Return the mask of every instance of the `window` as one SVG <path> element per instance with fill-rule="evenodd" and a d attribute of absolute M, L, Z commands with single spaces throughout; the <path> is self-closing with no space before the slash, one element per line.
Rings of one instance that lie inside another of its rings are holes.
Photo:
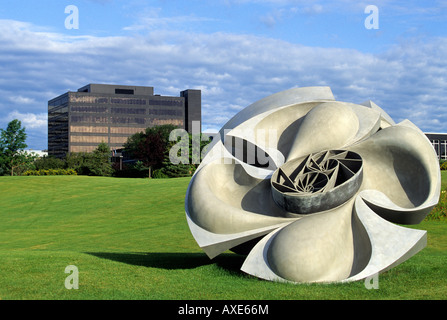
<path fill-rule="evenodd" d="M 111 117 L 111 123 L 116 124 L 138 124 L 143 125 L 145 124 L 145 120 L 144 118 L 124 117 Z"/>
<path fill-rule="evenodd" d="M 118 104 L 135 105 L 146 105 L 146 100 L 142 99 L 123 98 L 111 98 L 111 103 L 114 104 Z"/>
<path fill-rule="evenodd" d="M 159 106 L 178 106 L 176 107 L 183 106 L 184 101 L 179 99 L 150 99 L 149 102 L 150 105 Z"/>
<path fill-rule="evenodd" d="M 110 129 L 112 134 L 134 134 L 139 132 L 143 132 L 147 129 L 144 127 L 137 128 L 129 127 L 111 127 Z"/>
<path fill-rule="evenodd" d="M 110 143 L 119 144 L 123 144 L 127 142 L 128 138 L 127 136 L 125 137 L 110 137 Z"/>
<path fill-rule="evenodd" d="M 108 98 L 104 97 L 98 97 L 86 95 L 72 95 L 70 101 L 73 103 L 93 103 L 91 104 L 98 103 L 106 103 L 108 102 Z"/>
<path fill-rule="evenodd" d="M 177 126 L 182 127 L 184 124 L 182 119 L 148 119 L 148 125 L 150 126 L 154 126 L 170 124 Z"/>
<path fill-rule="evenodd" d="M 115 114 L 115 113 L 120 114 L 144 114 L 146 113 L 146 109 L 132 108 L 113 108 L 112 107 L 111 112 Z"/>
<path fill-rule="evenodd" d="M 107 112 L 107 108 L 105 107 L 87 106 L 71 106 L 71 110 L 72 112 L 89 113 L 102 113 Z"/>
<path fill-rule="evenodd" d="M 128 94 L 132 95 L 134 94 L 134 90 L 132 89 L 115 89 L 115 94 Z"/>
<path fill-rule="evenodd" d="M 182 117 L 183 115 L 183 110 L 167 109 L 150 109 L 149 112 L 150 115 L 156 115 L 167 116 Z"/>
<path fill-rule="evenodd" d="M 101 127 L 89 126 L 70 126 L 70 132 L 83 133 L 108 133 L 108 127 L 106 126 Z"/>
<path fill-rule="evenodd" d="M 70 152 L 92 152 L 98 147 L 94 146 L 71 146 L 70 148 Z"/>
<path fill-rule="evenodd" d="M 445 160 L 447 160 L 447 141 L 445 140 L 444 139 L 441 143 L 440 154 L 440 159 Z"/>
<path fill-rule="evenodd" d="M 107 136 L 71 136 L 70 138 L 70 142 L 75 143 L 96 143 L 107 142 L 108 138 Z"/>
<path fill-rule="evenodd" d="M 108 119 L 107 117 L 89 116 L 71 116 L 71 122 L 74 123 L 78 123 L 82 122 L 87 123 L 108 123 Z"/>

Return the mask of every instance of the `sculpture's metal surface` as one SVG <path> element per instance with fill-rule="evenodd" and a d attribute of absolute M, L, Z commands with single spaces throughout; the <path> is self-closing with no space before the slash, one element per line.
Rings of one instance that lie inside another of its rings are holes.
<path fill-rule="evenodd" d="M 360 105 L 336 101 L 328 87 L 293 88 L 270 96 L 249 106 L 240 112 L 224 126 L 190 182 L 185 199 L 186 216 L 191 231 L 199 246 L 212 258 L 229 249 L 249 253 L 241 269 L 247 273 L 268 280 L 298 282 L 339 282 L 360 280 L 387 270 L 411 257 L 426 245 L 426 231 L 407 228 L 395 224 L 418 224 L 438 202 L 440 190 L 440 172 L 436 154 L 427 138 L 417 127 L 407 120 L 397 124 L 377 105 L 369 101 Z"/>
<path fill-rule="evenodd" d="M 272 188 L 272 195 L 276 203 L 286 210 L 294 213 L 303 214 L 314 213 L 329 210 L 344 203 L 354 195 L 358 190 L 362 182 L 362 160 L 360 156 L 354 152 L 337 150 L 339 151 L 324 151 L 306 156 L 304 160 L 299 158 L 289 161 L 274 172 L 271 178 Z"/>

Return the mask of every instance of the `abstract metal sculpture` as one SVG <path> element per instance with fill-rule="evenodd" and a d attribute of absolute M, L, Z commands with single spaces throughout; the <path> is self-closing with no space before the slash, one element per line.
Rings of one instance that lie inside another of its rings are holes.
<path fill-rule="evenodd" d="M 440 190 L 440 171 L 436 155 L 429 141 L 417 127 L 407 120 L 397 124 L 380 108 L 370 100 L 362 105 L 336 101 L 328 87 L 293 88 L 267 97 L 243 109 L 222 128 L 192 179 L 188 188 L 185 201 L 186 216 L 193 237 L 211 259 L 229 249 L 248 255 L 241 268 L 244 272 L 266 280 L 296 282 L 341 282 L 361 280 L 387 270 L 405 261 L 426 246 L 426 231 L 407 228 L 395 224 L 418 224 L 438 202 Z"/>

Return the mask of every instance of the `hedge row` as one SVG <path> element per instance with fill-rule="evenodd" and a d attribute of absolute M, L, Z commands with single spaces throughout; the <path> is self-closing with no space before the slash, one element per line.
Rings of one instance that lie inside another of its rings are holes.
<path fill-rule="evenodd" d="M 28 176 L 37 176 L 56 175 L 77 175 L 77 172 L 73 169 L 43 169 L 39 170 L 29 170 L 23 173 L 23 175 Z"/>

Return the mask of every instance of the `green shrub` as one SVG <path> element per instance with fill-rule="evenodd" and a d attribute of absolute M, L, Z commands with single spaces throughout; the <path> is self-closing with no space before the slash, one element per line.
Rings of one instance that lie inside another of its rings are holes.
<path fill-rule="evenodd" d="M 109 162 L 109 158 L 108 154 L 103 152 L 97 149 L 92 153 L 81 152 L 79 153 L 71 153 L 67 154 L 65 162 L 67 166 L 74 169 L 78 175 L 101 176 L 111 176 L 113 172 L 112 164 Z"/>
<path fill-rule="evenodd" d="M 168 178 L 170 177 L 166 175 L 163 171 L 163 169 L 158 169 L 154 171 L 152 175 L 152 178 L 159 179 Z"/>
<path fill-rule="evenodd" d="M 447 161 L 445 161 L 441 163 L 440 168 L 442 170 L 447 170 Z"/>
<path fill-rule="evenodd" d="M 116 177 L 139 178 L 148 178 L 149 176 L 150 169 L 148 167 L 144 166 L 142 162 L 140 161 L 135 162 L 137 163 L 129 164 L 123 164 L 122 169 L 121 171 L 118 167 L 119 165 L 118 163 L 114 163 L 114 174 L 112 174 Z"/>
<path fill-rule="evenodd" d="M 435 220 L 439 221 L 442 220 L 447 220 L 447 192 L 446 190 L 442 190 L 440 196 L 438 204 L 437 204 L 426 218 L 426 220 Z"/>
<path fill-rule="evenodd" d="M 39 170 L 58 169 L 64 169 L 65 165 L 65 161 L 61 159 L 52 157 L 50 156 L 46 156 L 39 158 L 34 161 L 35 170 Z"/>
<path fill-rule="evenodd" d="M 77 172 L 73 169 L 43 169 L 41 170 L 29 170 L 23 173 L 24 176 L 39 176 L 58 175 L 77 175 Z"/>

